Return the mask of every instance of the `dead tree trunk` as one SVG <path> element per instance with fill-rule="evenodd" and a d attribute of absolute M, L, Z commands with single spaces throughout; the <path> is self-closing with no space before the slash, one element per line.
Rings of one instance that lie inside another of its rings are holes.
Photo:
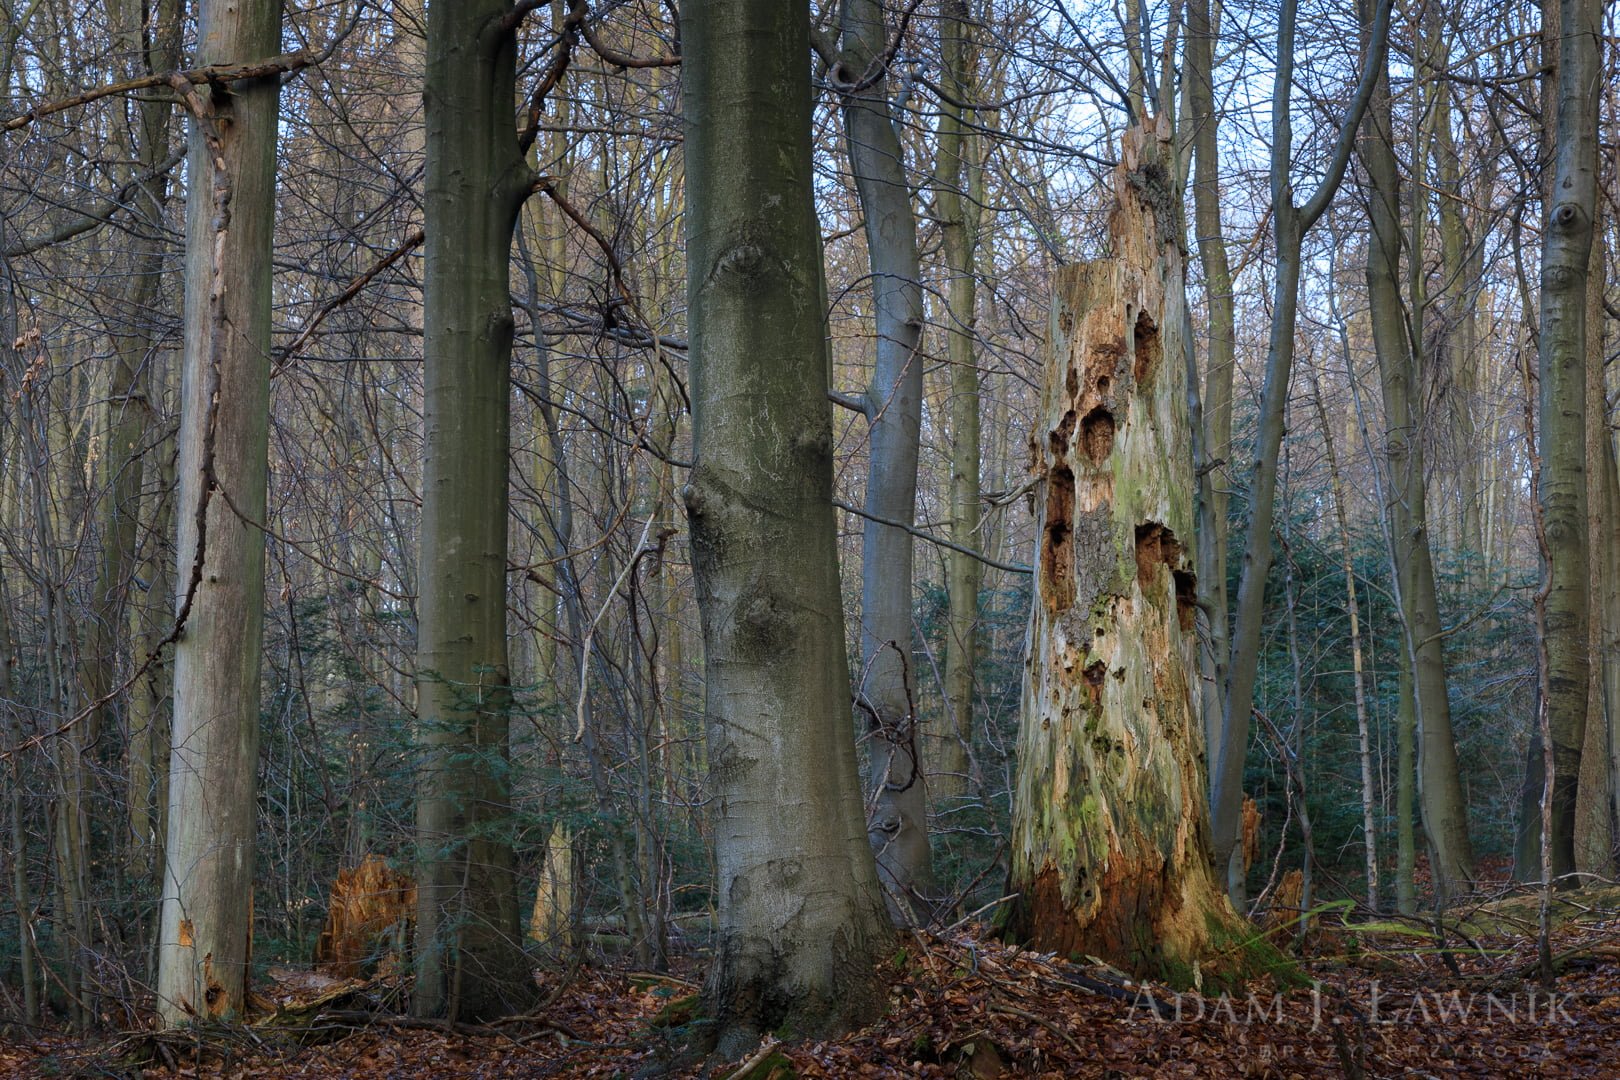
<path fill-rule="evenodd" d="M 177 617 L 184 627 L 173 654 L 174 695 L 157 992 L 163 1026 L 240 1015 L 245 1005 L 251 944 L 264 599 L 265 517 L 267 486 L 271 272 L 279 80 L 273 77 L 183 88 L 191 113 L 185 281 L 185 337 L 178 464 Z M 281 4 L 272 0 L 238 3 L 210 0 L 199 7 L 197 59 L 200 64 L 244 62 L 276 54 L 280 40 Z"/>
<path fill-rule="evenodd" d="M 1184 282 L 1167 124 L 1150 121 L 1126 134 L 1110 231 L 1113 258 L 1067 267 L 1056 277 L 1051 350 L 1033 461 L 1045 489 L 1038 520 L 1039 555 L 1019 737 L 1019 769 L 1013 828 L 1012 888 L 1019 892 L 1014 929 L 1044 949 L 1100 955 L 1139 971 L 1173 975 L 1207 952 L 1217 929 L 1236 920 L 1211 871 L 1203 733 L 1198 708 L 1192 553 L 1193 508 L 1183 346 Z"/>

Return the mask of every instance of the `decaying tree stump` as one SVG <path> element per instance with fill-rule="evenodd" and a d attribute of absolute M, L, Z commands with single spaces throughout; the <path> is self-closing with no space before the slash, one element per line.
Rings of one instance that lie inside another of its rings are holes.
<path fill-rule="evenodd" d="M 391 957 L 396 964 L 406 954 L 406 935 L 415 918 L 417 891 L 411 876 L 393 869 L 378 855 L 366 855 L 356 868 L 340 870 L 332 887 L 327 920 L 316 949 L 316 966 L 326 973 L 339 978 L 358 978 L 368 969 Z"/>
<path fill-rule="evenodd" d="M 1246 935 L 1210 871 L 1203 728 L 1199 718 L 1194 628 L 1193 478 L 1186 387 L 1184 268 L 1167 123 L 1151 121 L 1126 133 L 1113 181 L 1117 203 L 1110 220 L 1111 257 L 1063 268 L 1056 275 L 1043 408 L 1032 444 L 1032 466 L 1040 482 L 1036 581 L 1022 698 L 1011 878 L 1018 893 L 1010 929 L 1039 948 L 1104 958 L 1140 974 L 1179 980 L 1193 976 L 1193 962 L 1219 963 Z"/>
<path fill-rule="evenodd" d="M 571 921 L 574 901 L 572 834 L 561 822 L 555 823 L 547 843 L 546 853 L 529 922 L 528 937 L 533 941 L 566 947 L 572 943 Z"/>

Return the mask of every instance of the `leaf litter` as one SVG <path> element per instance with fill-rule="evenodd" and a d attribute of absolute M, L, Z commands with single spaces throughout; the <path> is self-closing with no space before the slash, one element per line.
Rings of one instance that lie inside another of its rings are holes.
<path fill-rule="evenodd" d="M 890 1007 L 880 1020 L 839 1040 L 767 1043 L 745 1062 L 675 1065 L 695 1023 L 702 957 L 684 957 L 669 974 L 637 972 L 600 958 L 549 975 L 552 1003 L 540 1014 L 484 1026 L 448 1025 L 403 1016 L 404 976 L 343 980 L 281 967 L 254 999 L 261 1013 L 250 1024 L 163 1035 L 141 1031 L 82 1039 L 14 1026 L 0 1030 L 0 1076 L 319 1078 L 326 1080 L 423 1080 L 438 1078 L 671 1076 L 734 1080 L 866 1077 L 929 1077 L 981 1080 L 1003 1077 L 1228 1077 L 1288 1080 L 1323 1077 L 1620 1077 L 1620 889 L 1563 894 L 1552 946 L 1557 972 L 1551 987 L 1542 986 L 1536 938 L 1522 927 L 1535 902 L 1522 893 L 1448 917 L 1444 924 L 1331 912 L 1319 915 L 1302 944 L 1297 986 L 1257 982 L 1220 996 L 1137 983 L 1107 965 L 1028 951 L 996 940 L 985 928 L 908 935 L 885 967 Z"/>

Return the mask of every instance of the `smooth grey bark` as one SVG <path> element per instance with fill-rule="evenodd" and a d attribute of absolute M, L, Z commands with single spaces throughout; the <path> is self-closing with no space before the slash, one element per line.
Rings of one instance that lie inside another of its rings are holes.
<path fill-rule="evenodd" d="M 869 515 L 910 525 L 915 517 L 924 358 L 920 352 L 923 317 L 916 225 L 901 149 L 888 102 L 888 78 L 869 70 L 882 62 L 888 35 L 878 0 L 843 0 L 840 60 L 831 73 L 835 86 L 868 87 L 844 91 L 842 102 L 847 149 L 863 215 L 875 312 L 875 365 L 864 396 L 869 438 L 865 509 Z M 854 698 L 871 731 L 867 803 L 869 836 L 894 920 L 901 924 L 927 922 L 934 899 L 927 821 L 928 798 L 917 733 L 915 678 L 911 665 L 913 545 L 911 533 L 867 518 L 863 521 L 860 644 L 861 667 Z"/>
<path fill-rule="evenodd" d="M 1403 646 L 1412 670 L 1417 732 L 1418 803 L 1429 847 L 1436 900 L 1440 903 L 1470 886 L 1474 875 L 1472 851 L 1451 723 L 1443 642 L 1428 529 L 1425 457 L 1417 396 L 1422 377 L 1421 296 L 1413 295 L 1410 319 L 1401 294 L 1400 185 L 1392 138 L 1392 110 L 1386 73 L 1381 72 L 1359 139 L 1359 154 L 1366 170 L 1370 228 L 1366 274 L 1372 331 L 1384 408 L 1384 449 L 1389 475 L 1384 507 L 1402 626 Z M 1421 247 L 1415 244 L 1417 268 L 1412 279 L 1415 293 L 1420 287 Z M 1413 240 L 1420 240 L 1418 222 L 1415 218 Z"/>
<path fill-rule="evenodd" d="M 510 253 L 516 218 L 535 181 L 519 144 L 514 114 L 517 22 L 511 0 L 461 0 L 429 4 L 425 84 L 426 162 L 424 309 L 424 447 L 420 534 L 417 669 L 419 763 L 417 782 L 417 968 L 412 1010 L 419 1016 L 487 1018 L 521 1009 L 533 991 L 523 954 L 510 829 L 510 689 L 506 595 L 511 354 L 514 325 L 510 288 Z"/>
<path fill-rule="evenodd" d="M 864 1023 L 883 1006 L 874 964 L 892 940 L 865 822 L 855 754 L 832 503 L 832 447 L 823 283 L 810 142 L 809 10 L 807 0 L 688 0 L 682 6 L 689 314 L 695 461 L 685 493 L 705 650 L 705 709 L 718 881 L 719 937 L 704 992 L 722 1055 L 739 1056 L 768 1031 L 782 1028 L 808 1037 Z"/>
<path fill-rule="evenodd" d="M 195 1017 L 239 1016 L 244 1004 L 251 933 L 264 580 L 266 483 L 271 317 L 270 290 L 279 78 L 192 87 L 186 230 L 184 363 L 182 373 L 176 592 L 184 626 L 174 652 L 174 707 L 157 990 L 160 1016 L 171 1027 Z M 281 0 L 204 0 L 198 31 L 198 64 L 247 62 L 279 53 Z"/>
<path fill-rule="evenodd" d="M 1319 185 L 1303 206 L 1295 204 L 1291 178 L 1292 135 L 1290 111 L 1297 1 L 1284 0 L 1280 9 L 1272 109 L 1271 186 L 1273 227 L 1276 256 L 1272 316 L 1254 452 L 1254 471 L 1249 487 L 1250 520 L 1246 531 L 1223 714 L 1211 772 L 1214 848 L 1217 865 L 1228 867 L 1228 890 L 1240 911 L 1245 888 L 1241 852 L 1243 777 L 1263 623 L 1266 581 L 1272 561 L 1271 540 L 1274 519 L 1277 470 L 1292 371 L 1303 236 L 1326 209 L 1341 180 L 1378 71 L 1383 69 L 1387 49 L 1391 0 L 1380 1 L 1356 92 L 1341 124 L 1332 157 Z"/>
<path fill-rule="evenodd" d="M 1596 211 L 1599 53 L 1599 5 L 1593 0 L 1560 0 L 1556 66 L 1557 111 L 1553 154 L 1554 176 L 1545 207 L 1540 287 L 1538 450 L 1542 468 L 1536 493 L 1545 543 L 1547 729 L 1550 735 L 1553 777 L 1551 796 L 1551 871 L 1555 877 L 1574 871 L 1576 802 L 1587 716 L 1589 589 L 1585 439 L 1588 274 Z"/>

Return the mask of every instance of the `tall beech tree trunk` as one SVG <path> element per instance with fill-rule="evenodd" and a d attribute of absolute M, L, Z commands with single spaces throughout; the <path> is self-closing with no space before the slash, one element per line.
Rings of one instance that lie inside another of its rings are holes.
<path fill-rule="evenodd" d="M 1190 438 L 1183 357 L 1184 273 L 1173 189 L 1168 123 L 1150 120 L 1125 132 L 1109 232 L 1114 258 L 1064 267 L 1056 276 L 1050 352 L 1034 454 L 1043 490 L 1036 524 L 1039 549 L 1021 713 L 1011 855 L 1014 929 L 1044 950 L 1098 955 L 1138 971 L 1170 974 L 1207 954 L 1213 932 L 1236 920 L 1211 870 L 1194 629 L 1195 583 L 1187 541 L 1193 527 L 1192 480 L 1185 468 Z"/>
<path fill-rule="evenodd" d="M 159 952 L 158 1007 L 165 1024 L 241 1013 L 251 946 L 265 542 L 260 526 L 266 511 L 272 244 L 279 77 L 193 88 L 203 115 L 191 118 L 186 230 L 184 363 L 182 372 L 176 592 L 186 622 L 174 652 L 174 710 Z M 281 0 L 205 0 L 200 10 L 198 64 L 244 63 L 279 53 Z"/>
<path fill-rule="evenodd" d="M 1240 908 L 1247 887 L 1241 854 L 1243 778 L 1264 618 L 1266 583 L 1272 560 L 1271 546 L 1278 464 L 1292 372 L 1303 237 L 1325 211 L 1341 180 L 1377 73 L 1385 68 L 1391 0 L 1379 0 L 1358 86 L 1338 132 L 1333 155 L 1316 190 L 1303 205 L 1296 204 L 1290 174 L 1292 154 L 1291 104 L 1297 0 L 1284 0 L 1280 8 L 1272 108 L 1271 185 L 1273 230 L 1276 251 L 1272 313 L 1249 493 L 1249 522 L 1246 532 L 1218 746 L 1212 748 L 1211 800 L 1216 864 L 1227 868 L 1229 893 Z"/>
<path fill-rule="evenodd" d="M 519 1009 L 532 989 L 524 963 L 509 817 L 509 750 L 511 695 L 508 662 L 506 591 L 511 349 L 514 325 L 510 291 L 510 247 L 518 214 L 534 183 L 517 138 L 514 114 L 517 21 L 511 0 L 460 0 L 429 4 L 425 87 L 426 151 L 424 318 L 424 439 L 417 651 L 418 724 L 421 749 L 416 820 L 418 852 L 417 972 L 412 1008 L 417 1015 L 486 1018 Z"/>
<path fill-rule="evenodd" d="M 1426 511 L 1426 474 L 1420 412 L 1422 299 L 1413 295 L 1410 317 L 1402 302 L 1400 287 L 1401 236 L 1399 179 L 1392 141 L 1392 115 L 1387 76 L 1381 71 L 1359 138 L 1359 153 L 1367 172 L 1370 233 L 1366 271 L 1373 339 L 1379 367 L 1385 419 L 1384 446 L 1389 475 L 1385 509 L 1402 623 L 1403 647 L 1412 666 L 1417 735 L 1418 802 L 1429 846 L 1436 899 L 1442 902 L 1470 884 L 1474 873 L 1466 810 L 1451 725 L 1446 670 Z M 1415 262 L 1421 264 L 1421 244 L 1413 244 Z M 1414 294 L 1421 284 L 1421 273 L 1413 272 Z M 1414 221 L 1413 241 L 1419 240 L 1421 223 Z"/>
<path fill-rule="evenodd" d="M 1546 652 L 1549 698 L 1546 704 L 1554 770 L 1550 839 L 1553 875 L 1574 871 L 1576 794 L 1587 718 L 1589 590 L 1585 432 L 1587 341 L 1587 283 L 1596 207 L 1597 83 L 1600 74 L 1598 37 L 1599 5 L 1593 0 L 1560 0 L 1557 64 L 1557 109 L 1554 146 L 1554 177 L 1545 208 L 1540 283 L 1539 384 L 1539 453 L 1542 475 L 1536 492 L 1547 548 Z"/>
<path fill-rule="evenodd" d="M 972 193 L 980 166 L 964 106 L 977 94 L 968 0 L 941 0 L 941 44 L 945 87 L 959 104 L 943 103 L 938 128 L 938 160 L 935 180 L 936 202 L 949 281 L 946 306 L 948 354 L 950 369 L 949 529 L 953 544 L 981 551 L 987 546 L 982 535 L 980 376 L 976 361 L 976 287 L 975 264 L 980 206 L 963 195 Z M 949 614 L 945 644 L 945 729 L 934 736 L 930 773 L 931 795 L 939 803 L 960 798 L 968 792 L 973 719 L 980 589 L 983 575 L 980 561 L 960 551 L 945 551 Z"/>
<path fill-rule="evenodd" d="M 1589 560 L 1589 644 L 1588 717 L 1583 744 L 1577 796 L 1575 861 L 1578 870 L 1610 877 L 1614 843 L 1613 800 L 1610 771 L 1610 715 L 1614 702 L 1608 698 L 1608 688 L 1616 682 L 1617 659 L 1610 645 L 1617 627 L 1610 568 L 1612 561 L 1605 547 L 1617 507 L 1608 501 L 1607 475 L 1613 458 L 1605 374 L 1605 252 L 1601 242 L 1603 213 L 1598 211 L 1589 263 L 1586 317 L 1588 359 L 1582 374 L 1586 381 L 1585 453 L 1588 500 L 1587 524 Z"/>
<path fill-rule="evenodd" d="M 705 988 L 706 1014 L 716 1020 L 720 1052 L 738 1056 L 767 1031 L 784 1028 L 807 1037 L 864 1023 L 883 1006 L 874 964 L 891 939 L 865 821 L 855 755 L 831 494 L 832 449 L 821 254 L 812 194 L 808 1 L 801 0 L 687 0 L 682 6 L 689 309 L 695 463 L 685 492 L 705 650 L 705 709 L 718 877 L 719 937 Z"/>
<path fill-rule="evenodd" d="M 875 309 L 875 364 L 864 398 L 869 434 L 865 510 L 875 517 L 911 525 L 915 512 L 924 362 L 920 350 L 923 316 L 916 225 L 901 149 L 888 102 L 888 79 L 879 74 L 866 88 L 845 93 L 843 103 L 847 149 L 863 215 Z M 871 730 L 868 787 L 869 837 L 896 922 L 927 921 L 932 904 L 933 883 L 927 823 L 928 797 L 916 730 L 915 679 L 911 664 L 913 539 L 907 530 L 868 519 L 863 522 L 860 670 L 855 699 Z M 835 83 L 858 84 L 887 47 L 887 30 L 878 0 L 843 0 L 840 59 L 831 73 Z"/>

